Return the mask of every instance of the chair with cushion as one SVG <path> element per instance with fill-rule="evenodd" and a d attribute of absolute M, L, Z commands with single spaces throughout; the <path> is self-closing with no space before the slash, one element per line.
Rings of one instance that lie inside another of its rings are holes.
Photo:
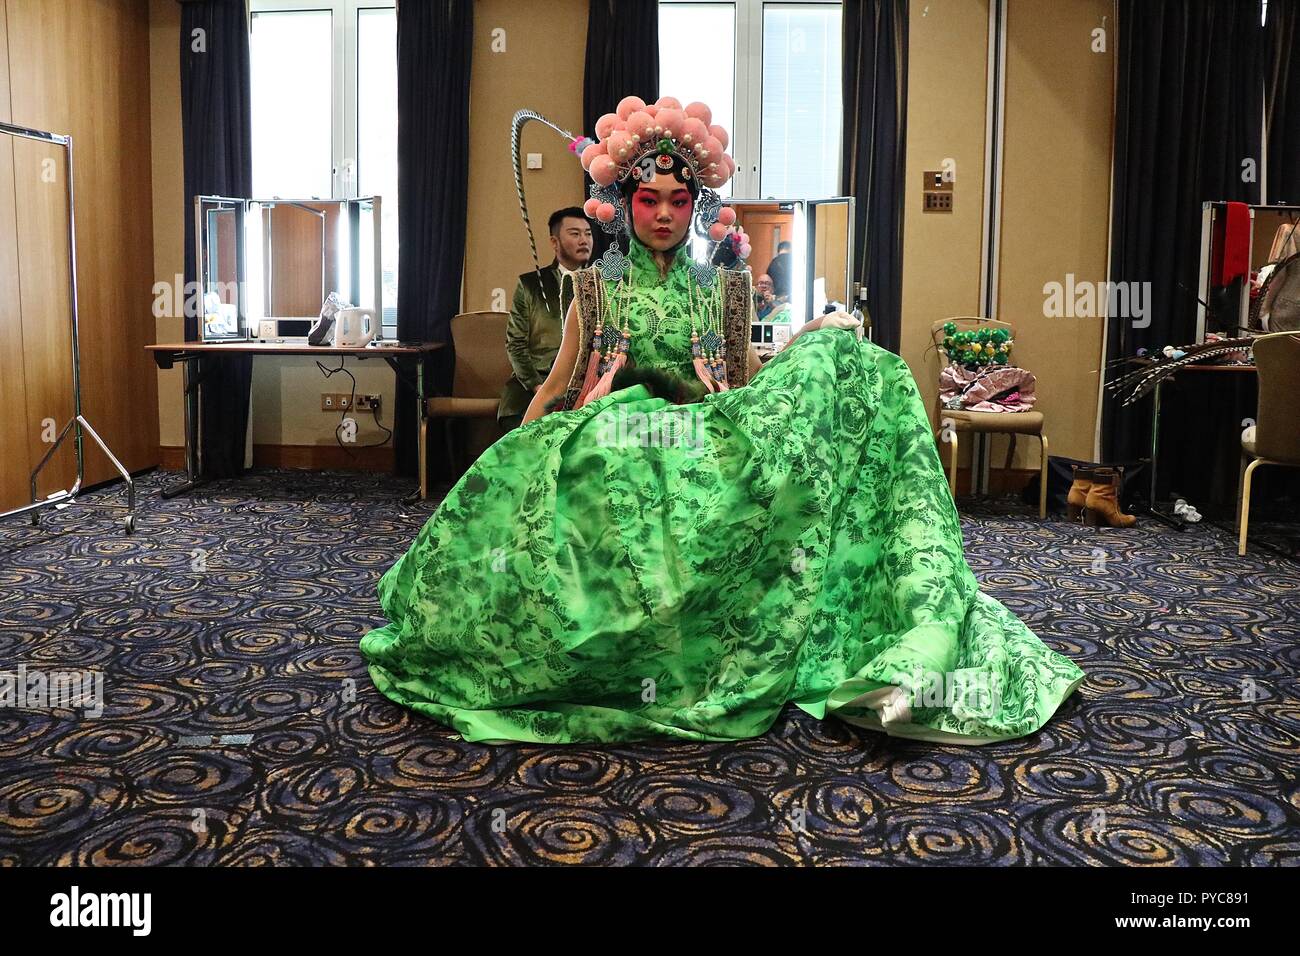
<path fill-rule="evenodd" d="M 1296 396 L 1300 394 L 1300 332 L 1279 332 L 1257 337 L 1252 345 L 1258 376 L 1258 406 L 1255 425 L 1245 430 L 1242 437 L 1243 465 L 1239 489 L 1239 556 L 1246 553 L 1252 477 L 1256 468 L 1264 464 L 1300 467 L 1300 420 L 1295 411 Z"/>
<path fill-rule="evenodd" d="M 444 420 L 449 466 L 457 476 L 503 433 L 496 421 L 499 399 L 512 372 L 506 349 L 507 312 L 480 311 L 459 314 L 451 320 L 451 335 L 455 356 L 452 395 L 427 399 L 428 418 Z M 457 450 L 457 431 L 468 431 L 464 442 L 467 453 L 463 464 Z M 469 428 L 457 428 L 456 422 L 468 423 Z"/>
<path fill-rule="evenodd" d="M 1044 415 L 1034 410 L 1019 412 L 987 412 L 949 409 L 939 406 L 940 437 L 950 445 L 949 480 L 951 492 L 956 499 L 956 476 L 959 446 L 958 433 L 970 432 L 980 436 L 985 442 L 991 434 L 1006 434 L 1010 438 L 1003 469 L 1009 469 L 1012 463 L 1018 435 L 1031 435 L 1039 439 L 1041 454 L 1039 501 L 1039 517 L 1046 517 L 1048 442 L 1044 430 Z M 1000 328 L 1008 330 L 1014 340 L 1014 329 L 1010 324 L 988 318 L 963 316 L 940 320 L 932 325 L 932 338 L 942 360 L 943 327 L 946 323 L 953 322 L 959 331 L 980 328 Z M 972 490 L 980 477 L 973 461 L 972 474 Z M 946 435 L 944 425 L 948 422 L 953 423 Z"/>

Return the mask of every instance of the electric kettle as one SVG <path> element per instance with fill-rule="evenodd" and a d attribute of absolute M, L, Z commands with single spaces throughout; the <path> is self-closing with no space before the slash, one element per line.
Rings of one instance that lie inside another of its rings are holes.
<path fill-rule="evenodd" d="M 379 325 L 374 308 L 340 308 L 335 317 L 333 343 L 335 347 L 363 347 L 375 337 Z"/>

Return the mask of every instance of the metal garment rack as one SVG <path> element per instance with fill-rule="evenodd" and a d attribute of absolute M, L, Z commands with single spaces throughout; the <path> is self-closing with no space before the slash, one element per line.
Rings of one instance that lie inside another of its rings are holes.
<path fill-rule="evenodd" d="M 68 208 L 67 222 L 68 242 L 73 414 L 30 476 L 31 504 L 0 513 L 0 519 L 30 512 L 32 525 L 39 524 L 39 510 L 73 502 L 81 491 L 85 474 L 83 431 L 89 435 L 109 459 L 126 483 L 127 499 L 127 516 L 124 523 L 125 532 L 130 535 L 135 529 L 135 490 L 133 478 L 82 414 L 78 327 L 79 329 L 76 270 L 75 226 L 72 137 L 15 125 L 0 121 L 0 132 L 16 137 L 60 145 L 66 150 L 66 189 Z M 77 476 L 72 488 L 56 492 L 43 499 L 37 499 L 37 478 L 71 431 L 75 437 Z"/>

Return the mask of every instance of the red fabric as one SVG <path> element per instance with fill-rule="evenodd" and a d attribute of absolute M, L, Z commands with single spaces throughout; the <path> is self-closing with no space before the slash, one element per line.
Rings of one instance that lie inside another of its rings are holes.
<path fill-rule="evenodd" d="M 1226 285 L 1248 273 L 1250 252 L 1250 217 L 1248 204 L 1240 202 L 1228 202 L 1223 216 L 1219 217 L 1216 225 L 1215 254 L 1213 258 L 1212 283 L 1216 286 Z"/>

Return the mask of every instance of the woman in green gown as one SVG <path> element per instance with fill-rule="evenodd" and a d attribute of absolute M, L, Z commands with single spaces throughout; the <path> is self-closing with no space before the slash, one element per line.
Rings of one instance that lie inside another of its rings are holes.
<path fill-rule="evenodd" d="M 613 271 L 583 270 L 589 295 L 570 306 L 556 367 L 536 395 L 521 427 L 501 437 L 461 478 L 378 587 L 387 623 L 361 639 L 371 678 L 384 695 L 479 742 L 609 742 L 656 738 L 733 741 L 768 731 L 786 705 L 902 737 L 973 745 L 1023 736 L 1040 728 L 1084 677 L 1075 663 L 1049 649 L 1004 606 L 982 593 L 964 558 L 959 521 L 913 377 L 901 358 L 860 338 L 860 323 L 841 312 L 809 323 L 761 370 L 750 346 L 744 362 L 711 362 L 719 282 L 688 257 L 695 205 L 719 177 L 683 143 L 677 113 L 706 114 L 665 98 L 655 105 L 674 135 L 656 158 L 650 145 L 616 172 L 592 162 L 592 175 L 628 230 L 629 250 Z M 643 112 L 623 101 L 619 120 L 638 122 Z M 749 303 L 748 273 L 729 274 Z M 584 374 L 593 328 L 597 339 L 590 372 Z M 632 385 L 616 365 L 641 370 Z"/>

